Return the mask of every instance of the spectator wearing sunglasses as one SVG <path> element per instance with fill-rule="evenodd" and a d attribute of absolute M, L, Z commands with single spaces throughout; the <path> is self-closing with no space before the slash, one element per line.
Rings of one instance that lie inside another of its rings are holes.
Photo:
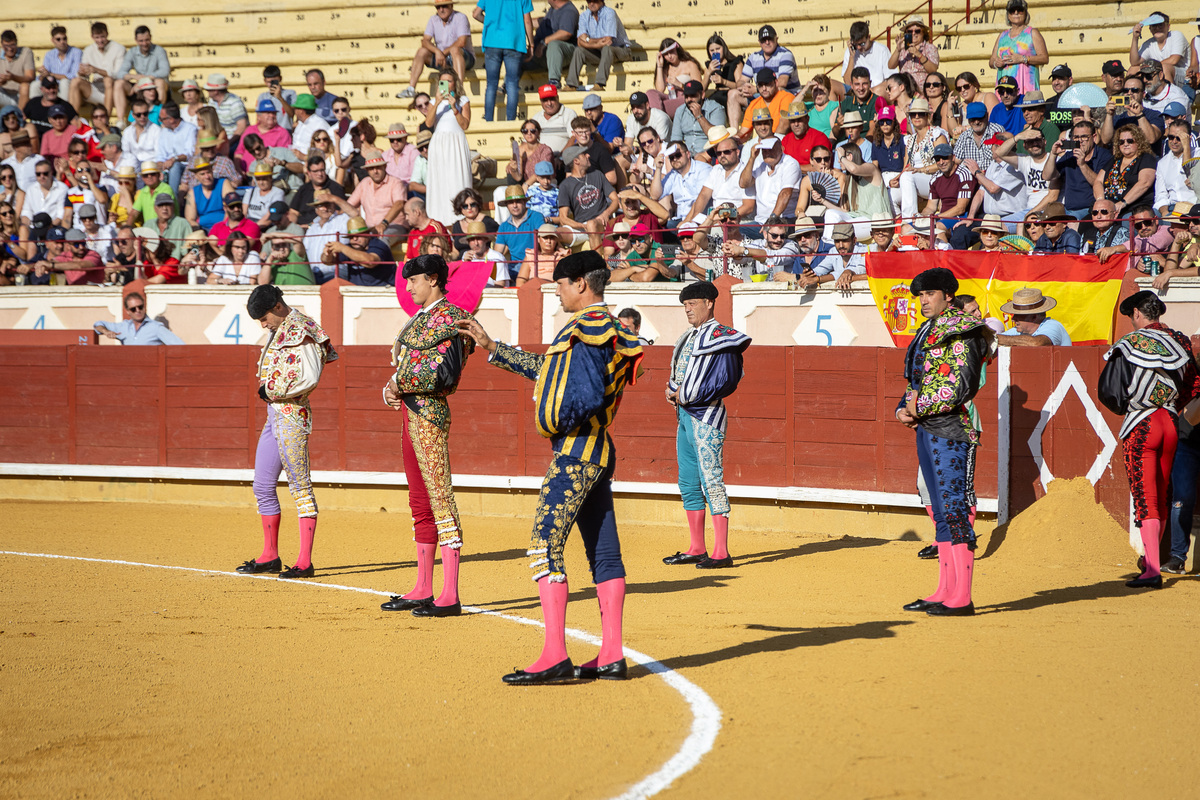
<path fill-rule="evenodd" d="M 1114 161 L 1112 166 L 1099 175 L 1095 188 L 1095 198 L 1106 197 L 1115 203 L 1117 212 L 1121 214 L 1126 209 L 1152 202 L 1157 164 L 1147 140 L 1140 128 L 1130 123 L 1119 128 L 1112 138 Z"/>
<path fill-rule="evenodd" d="M 506 168 L 507 181 L 511 185 L 531 186 L 535 179 L 535 168 L 538 163 L 553 161 L 553 152 L 549 146 L 541 142 L 542 127 L 535 118 L 523 121 L 520 129 L 521 139 L 518 144 L 517 157 L 510 160 Z"/>
<path fill-rule="evenodd" d="M 890 54 L 885 44 L 881 41 L 872 41 L 868 21 L 860 20 L 851 24 L 849 33 L 850 43 L 844 55 L 841 72 L 842 80 L 847 86 L 853 88 L 856 70 L 863 69 L 868 74 L 860 76 L 868 81 L 866 85 L 868 93 L 878 93 L 882 91 L 885 80 L 896 71 L 888 65 Z M 859 113 L 863 114 L 863 108 L 855 108 Z M 864 119 L 869 121 L 873 117 L 867 117 L 864 113 Z M 843 104 L 843 111 L 850 110 Z"/>
<path fill-rule="evenodd" d="M 1133 256 L 1130 262 L 1130 268 L 1149 275 L 1149 266 L 1143 262 L 1143 258 L 1148 258 L 1156 262 L 1160 271 L 1167 267 L 1167 256 L 1171 249 L 1174 237 L 1169 227 L 1161 222 L 1150 206 L 1141 205 L 1132 208 L 1130 212 L 1134 234 L 1130 249 Z"/>
<path fill-rule="evenodd" d="M 1129 251 L 1129 229 L 1117 216 L 1115 203 L 1106 198 L 1102 198 L 1095 201 L 1089 213 L 1091 223 L 1085 233 L 1082 252 L 1098 255 L 1100 263 L 1105 263 L 1112 257 Z"/>
<path fill-rule="evenodd" d="M 706 222 L 708 208 L 732 207 L 736 218 L 743 219 L 753 215 L 756 206 L 755 199 L 741 185 L 742 165 L 740 161 L 741 147 L 735 136 L 727 129 L 722 129 L 715 138 L 710 130 L 710 140 L 713 146 L 712 151 L 716 162 L 683 220 L 681 225 L 694 220 L 698 223 Z M 714 229 L 714 235 L 719 235 L 719 231 Z"/>
<path fill-rule="evenodd" d="M 989 121 L 997 124 L 1014 136 L 1024 130 L 1026 126 L 1024 115 L 1022 109 L 1018 107 L 1019 94 L 1016 79 L 1011 77 L 1003 77 L 997 83 L 995 92 L 1000 102 L 993 107 L 989 115 Z"/>
<path fill-rule="evenodd" d="M 1161 12 L 1155 12 L 1142 22 L 1135 25 L 1131 31 L 1132 38 L 1130 50 L 1131 69 L 1152 60 L 1158 62 L 1166 75 L 1167 81 L 1175 84 L 1181 88 L 1188 85 L 1187 71 L 1196 69 L 1196 64 L 1192 62 L 1192 54 L 1185 36 L 1180 31 L 1171 31 L 1169 16 Z M 1141 43 L 1145 26 L 1149 28 L 1150 38 Z"/>
<path fill-rule="evenodd" d="M 1055 142 L 1051 150 L 1052 157 L 1045 166 L 1044 177 L 1050 182 L 1061 176 L 1062 184 L 1062 200 L 1068 211 L 1075 219 L 1080 220 L 1086 217 L 1095 197 L 1095 189 L 1099 174 L 1112 166 L 1113 158 L 1110 151 L 1096 146 L 1095 125 L 1089 121 L 1080 119 L 1071 131 Z M 1073 147 L 1064 146 L 1068 139 Z"/>
<path fill-rule="evenodd" d="M 662 203 L 668 212 L 667 227 L 676 228 L 684 216 L 691 208 L 713 168 L 709 164 L 692 158 L 691 153 L 681 140 L 669 143 L 665 151 L 665 159 L 670 168 L 665 177 L 662 169 L 656 170 L 649 189 L 650 196 Z"/>
<path fill-rule="evenodd" d="M 126 127 L 122 135 L 122 149 L 133 157 L 139 164 L 156 158 L 161 127 L 150 122 L 150 109 L 145 100 L 138 99 L 133 102 L 132 107 L 133 124 Z"/>
<path fill-rule="evenodd" d="M 1124 78 L 1122 93 L 1125 98 L 1124 110 L 1117 106 L 1112 96 L 1106 105 L 1106 114 L 1100 129 L 1100 140 L 1105 145 L 1113 143 L 1115 132 L 1125 126 L 1130 125 L 1137 127 L 1149 145 L 1154 146 L 1162 137 L 1164 130 L 1164 123 L 1161 113 L 1144 106 L 1145 82 L 1139 74 L 1131 74 Z"/>
<path fill-rule="evenodd" d="M 53 225 L 66 227 L 71 224 L 70 207 L 66 205 L 67 197 L 67 187 L 60 181 L 55 180 L 53 167 L 49 161 L 40 161 L 36 166 L 34 184 L 27 188 L 25 200 L 21 213 L 22 223 L 29 226 L 36 215 L 43 212 L 48 215 Z"/>
<path fill-rule="evenodd" d="M 116 322 L 96 321 L 93 326 L 96 333 L 119 341 L 125 345 L 182 345 L 183 341 L 161 322 L 147 317 L 145 296 L 137 292 L 132 292 L 124 297 L 124 305 L 128 318 Z"/>
<path fill-rule="evenodd" d="M 1044 142 L 1050 143 L 1057 141 L 1060 132 L 1058 126 L 1048 120 L 1046 113 L 1046 103 L 1042 91 L 1032 90 L 1023 95 L 1019 104 L 1025 124 L 1025 129 L 1035 129 L 1041 132 Z M 1017 152 L 1021 154 L 1027 154 L 1023 144 L 1019 142 L 1017 146 Z"/>
<path fill-rule="evenodd" d="M 484 212 L 482 195 L 473 188 L 467 188 L 459 192 L 452 200 L 452 205 L 455 215 L 459 217 L 450 228 L 451 240 L 454 253 L 461 254 L 467 252 L 467 227 L 473 223 L 478 222 L 482 224 L 486 233 L 493 238 L 500 228 L 495 219 Z"/>
<path fill-rule="evenodd" d="M 1164 154 L 1158 163 L 1155 182 L 1155 194 L 1153 204 L 1164 219 L 1177 203 L 1184 203 L 1189 207 L 1197 202 L 1197 194 L 1187 183 L 1183 165 L 1194 156 L 1191 146 L 1189 125 L 1184 121 L 1169 123 L 1165 137 L 1166 145 Z"/>

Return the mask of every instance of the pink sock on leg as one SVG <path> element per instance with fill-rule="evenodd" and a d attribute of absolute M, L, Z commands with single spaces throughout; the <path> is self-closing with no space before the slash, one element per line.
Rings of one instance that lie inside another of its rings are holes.
<path fill-rule="evenodd" d="M 925 505 L 924 507 L 930 519 L 933 520 L 934 518 L 932 509 L 932 505 Z"/>
<path fill-rule="evenodd" d="M 543 650 L 539 658 L 524 671 L 528 672 L 540 672 L 558 664 L 568 658 L 565 643 L 565 619 L 569 591 L 567 582 L 552 582 L 548 575 L 538 580 L 539 594 L 545 628 L 545 634 Z"/>
<path fill-rule="evenodd" d="M 460 550 L 449 546 L 441 546 L 441 552 L 443 571 L 443 590 L 433 604 L 440 606 L 450 606 L 459 602 L 458 593 L 458 581 L 460 558 Z"/>
<path fill-rule="evenodd" d="M 623 609 L 626 587 L 626 582 L 624 577 L 603 582 L 596 587 L 601 614 L 602 644 L 598 657 L 588 662 L 582 666 L 593 668 L 610 664 L 623 658 L 623 637 L 622 633 Z"/>
<path fill-rule="evenodd" d="M 977 506 L 971 506 L 968 517 L 970 526 L 973 528 L 974 524 L 977 514 Z"/>
<path fill-rule="evenodd" d="M 951 552 L 951 542 L 936 542 L 938 552 L 939 570 L 939 583 L 935 592 L 924 599 L 928 602 L 940 603 L 945 601 L 954 594 L 956 582 Z"/>
<path fill-rule="evenodd" d="M 951 594 L 943 601 L 944 605 L 950 608 L 960 608 L 972 604 L 972 588 L 974 553 L 968 544 L 951 545 L 951 557 L 955 575 L 955 585 Z"/>
<path fill-rule="evenodd" d="M 424 599 L 432 596 L 432 577 L 434 561 L 434 556 L 437 545 L 433 543 L 421 543 L 416 543 L 417 551 L 417 566 L 418 572 L 415 586 L 408 594 L 403 595 L 403 599 Z"/>
<path fill-rule="evenodd" d="M 261 515 L 264 540 L 263 551 L 258 559 L 258 563 L 266 563 L 278 559 L 278 536 L 281 517 L 280 513 L 271 515 Z"/>
<path fill-rule="evenodd" d="M 295 566 L 301 569 L 305 569 L 311 566 L 311 555 L 314 541 L 317 522 L 317 517 L 303 517 L 299 519 L 300 541 L 300 551 Z"/>
<path fill-rule="evenodd" d="M 716 559 L 722 559 L 728 557 L 728 515 L 713 515 L 714 539 L 714 546 L 711 558 Z"/>
<path fill-rule="evenodd" d="M 1145 552 L 1145 571 L 1138 577 L 1143 578 L 1152 578 L 1161 574 L 1160 542 L 1162 525 L 1159 519 L 1144 519 L 1141 524 L 1140 532 Z"/>
<path fill-rule="evenodd" d="M 698 555 L 707 553 L 705 542 L 705 510 L 684 510 L 688 521 L 690 537 L 690 544 L 687 555 Z"/>

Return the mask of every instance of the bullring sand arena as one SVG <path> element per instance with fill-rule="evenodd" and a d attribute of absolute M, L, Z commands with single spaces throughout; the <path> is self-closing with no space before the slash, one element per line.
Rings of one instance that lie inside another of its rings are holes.
<path fill-rule="evenodd" d="M 398 489 L 386 512 L 323 510 L 312 582 L 238 576 L 231 571 L 259 535 L 248 487 L 229 487 L 229 506 L 53 500 L 64 484 L 45 482 L 42 501 L 4 500 L 0 604 L 0 797 L 243 797 L 564 798 L 657 797 L 950 798 L 1197 796 L 1197 586 L 1195 576 L 1168 577 L 1165 592 L 1131 593 L 1122 582 L 1137 571 L 1126 533 L 1095 501 L 1087 479 L 1051 483 L 1049 494 L 998 530 L 981 519 L 975 618 L 934 618 L 899 608 L 932 585 L 937 566 L 916 558 L 917 538 L 931 538 L 929 520 L 916 516 L 900 538 L 811 523 L 821 517 L 800 509 L 783 511 L 796 530 L 741 532 L 734 539 L 735 568 L 705 572 L 660 563 L 686 537 L 683 527 L 640 525 L 619 515 L 629 579 L 625 631 L 632 681 L 509 687 L 499 677 L 535 654 L 542 639 L 536 589 L 525 566 L 530 517 L 466 515 L 462 597 L 477 613 L 431 621 L 379 610 L 380 601 L 411 583 L 414 568 L 405 494 Z M 576 664 L 595 655 L 600 620 L 576 535 L 567 547 L 573 586 L 567 625 L 589 640 L 567 640 Z M 281 539 L 286 559 L 295 546 L 295 517 L 285 518 Z"/>

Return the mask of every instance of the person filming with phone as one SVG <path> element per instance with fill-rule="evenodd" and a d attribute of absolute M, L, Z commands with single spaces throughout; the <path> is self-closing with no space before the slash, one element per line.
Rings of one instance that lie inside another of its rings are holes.
<path fill-rule="evenodd" d="M 1044 167 L 1043 176 L 1049 183 L 1061 175 L 1062 183 L 1060 198 L 1068 213 L 1077 220 L 1087 218 L 1094 202 L 1096 186 L 1099 176 L 1111 167 L 1114 159 L 1110 150 L 1097 147 L 1095 125 L 1088 120 L 1079 120 L 1070 131 L 1063 133 L 1060 139 L 1053 144 L 1050 157 Z"/>
<path fill-rule="evenodd" d="M 1142 77 L 1136 73 L 1125 76 L 1122 93 L 1111 95 L 1106 106 L 1107 113 L 1100 129 L 1100 142 L 1105 145 L 1112 145 L 1114 132 L 1125 125 L 1135 125 L 1150 144 L 1154 145 L 1162 137 L 1164 130 L 1164 121 L 1160 113 L 1144 106 L 1145 83 Z"/>

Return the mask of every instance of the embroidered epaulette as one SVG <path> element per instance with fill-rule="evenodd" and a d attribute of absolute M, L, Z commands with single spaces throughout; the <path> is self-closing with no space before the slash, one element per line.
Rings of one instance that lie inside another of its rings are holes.
<path fill-rule="evenodd" d="M 626 357 L 640 357 L 642 350 L 637 338 L 624 329 L 605 309 L 588 309 L 576 315 L 563 328 L 547 351 L 548 356 L 568 350 L 574 341 L 592 345 L 600 345 L 611 344 L 615 352 Z"/>
<path fill-rule="evenodd" d="M 336 360 L 339 356 L 333 348 L 328 335 L 312 318 L 293 308 L 276 332 L 272 342 L 273 347 L 278 348 L 299 346 L 307 339 L 311 339 L 315 343 L 321 346 L 326 363 Z"/>
<path fill-rule="evenodd" d="M 720 352 L 743 352 L 748 348 L 752 341 L 748 335 L 730 327 L 721 324 L 717 324 L 704 329 L 700 333 L 692 351 L 692 355 L 708 355 Z"/>
<path fill-rule="evenodd" d="M 1130 363 L 1149 369 L 1177 369 L 1185 365 L 1189 359 L 1187 352 L 1177 341 L 1166 332 L 1147 329 L 1141 329 L 1122 337 L 1110 350 L 1106 355 L 1106 360 L 1115 352 L 1120 352 Z"/>
<path fill-rule="evenodd" d="M 943 343 L 950 338 L 980 332 L 985 326 L 983 321 L 973 316 L 953 308 L 949 308 L 936 318 L 926 337 L 924 344 L 927 347 L 935 347 Z"/>
<path fill-rule="evenodd" d="M 463 333 L 455 326 L 458 321 L 473 319 L 471 315 L 464 310 L 443 300 L 417 324 L 401 332 L 398 343 L 412 350 L 427 350 Z M 475 341 L 464 335 L 465 352 L 469 355 L 473 352 Z"/>

